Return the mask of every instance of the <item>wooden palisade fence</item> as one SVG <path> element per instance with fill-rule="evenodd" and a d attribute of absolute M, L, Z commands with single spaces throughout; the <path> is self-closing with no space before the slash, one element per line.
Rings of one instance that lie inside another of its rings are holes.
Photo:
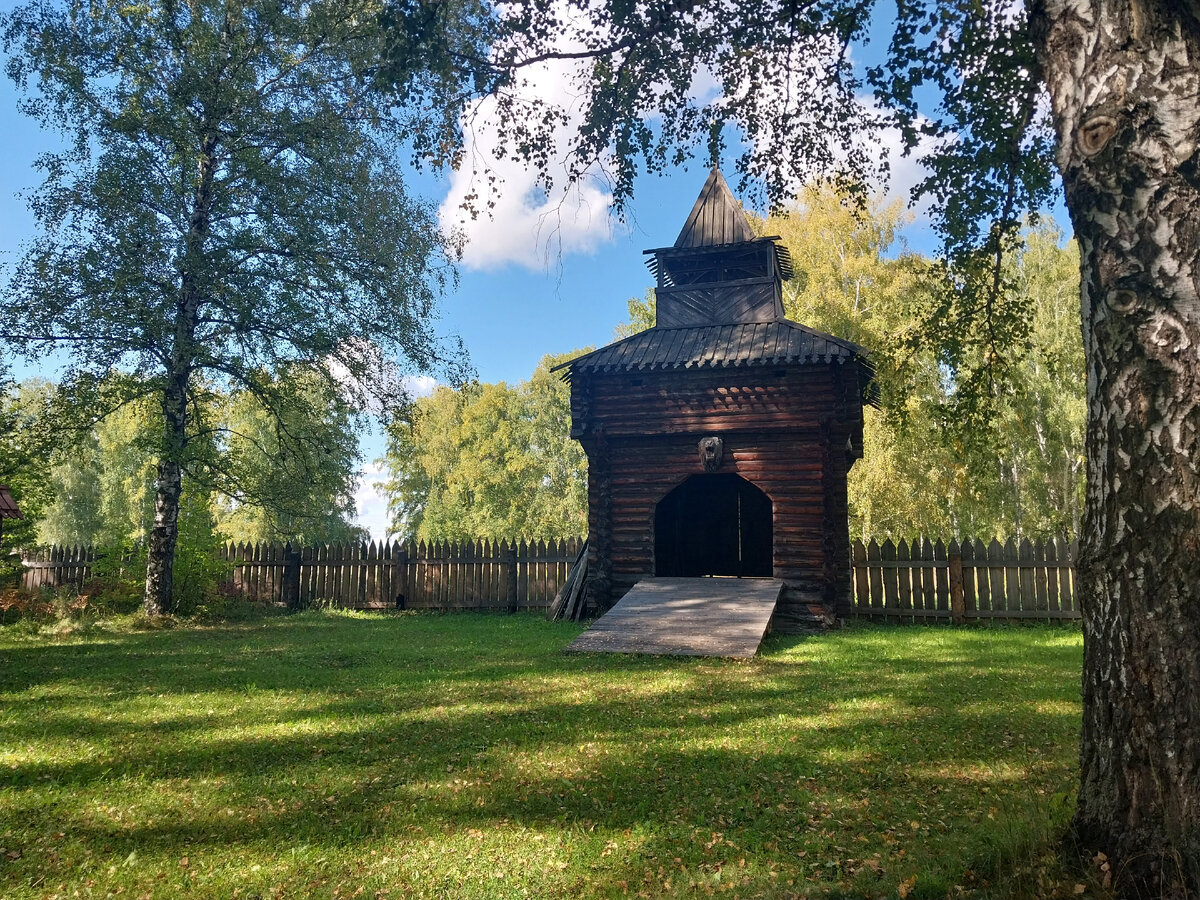
<path fill-rule="evenodd" d="M 289 606 L 326 605 L 357 609 L 542 610 L 550 605 L 577 558 L 582 542 L 580 538 L 546 542 L 392 542 L 296 548 L 280 544 L 228 545 L 221 552 L 230 569 L 225 588 L 253 600 Z M 848 615 L 892 620 L 1071 619 L 1079 617 L 1074 581 L 1075 546 L 1064 539 L 1040 541 L 918 541 L 852 542 L 853 590 Z M 28 590 L 84 582 L 97 553 L 85 547 L 52 547 L 25 554 L 22 586 Z"/>
<path fill-rule="evenodd" d="M 21 586 L 24 590 L 36 591 L 44 587 L 51 588 L 63 585 L 79 585 L 91 577 L 91 566 L 99 554 L 92 546 L 72 545 L 44 547 L 21 553 L 23 569 Z"/>
<path fill-rule="evenodd" d="M 1062 538 L 1036 541 L 1009 539 L 1006 543 L 969 540 L 931 543 L 928 539 L 864 544 L 856 540 L 852 547 L 853 577 L 852 615 L 907 620 L 944 619 L 959 622 L 976 619 L 1077 619 L 1080 615 L 1074 586 L 1075 545 Z"/>
<path fill-rule="evenodd" d="M 547 608 L 577 557 L 580 539 L 544 542 L 392 542 L 294 548 L 282 545 L 227 546 L 222 557 L 231 564 L 230 588 L 251 599 L 291 606 L 322 604 L 355 609 L 522 610 Z"/>

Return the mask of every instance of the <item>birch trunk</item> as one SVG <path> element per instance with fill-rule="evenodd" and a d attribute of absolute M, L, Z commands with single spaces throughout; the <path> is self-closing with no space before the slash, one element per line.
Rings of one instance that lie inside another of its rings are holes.
<path fill-rule="evenodd" d="M 182 486 L 182 473 L 188 438 L 188 400 L 190 381 L 196 358 L 196 330 L 203 291 L 204 251 L 210 229 L 213 180 L 216 166 L 215 153 L 217 142 L 215 133 L 210 132 L 201 143 L 198 161 L 198 175 L 180 269 L 180 287 L 166 384 L 163 395 L 164 439 L 156 476 L 155 518 L 148 543 L 147 568 L 143 606 L 146 614 L 151 616 L 174 611 L 173 572 L 178 536 L 178 517 Z"/>
<path fill-rule="evenodd" d="M 147 551 L 147 567 L 143 607 L 146 614 L 152 616 L 174 611 L 174 565 L 178 536 L 178 522 L 182 485 L 183 467 L 181 463 L 187 446 L 187 402 L 190 368 L 184 366 L 171 374 L 163 395 L 163 413 L 164 435 L 162 454 L 156 468 L 154 521 L 149 536 Z"/>
<path fill-rule="evenodd" d="M 1029 7 L 1033 30 L 1051 100 L 1067 203 L 1081 251 L 1083 337 L 1087 364 L 1087 491 L 1078 565 L 1085 645 L 1080 789 L 1074 825 L 1083 850 L 1106 853 L 1120 896 L 1196 897 L 1200 889 L 1200 364 L 1200 26 L 1188 4 L 1042 1 Z"/>
<path fill-rule="evenodd" d="M 164 460 L 157 464 L 156 481 L 155 515 L 148 543 L 145 595 L 143 607 L 147 615 L 153 616 L 173 610 L 174 559 L 178 538 L 178 516 L 182 486 L 182 467 L 176 462 Z"/>

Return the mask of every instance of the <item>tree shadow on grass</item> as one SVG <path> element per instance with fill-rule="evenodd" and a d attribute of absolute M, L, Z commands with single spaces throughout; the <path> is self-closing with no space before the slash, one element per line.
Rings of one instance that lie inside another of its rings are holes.
<path fill-rule="evenodd" d="M 614 887 L 672 861 L 691 877 L 737 868 L 739 859 L 767 854 L 793 879 L 837 880 L 876 853 L 888 863 L 881 871 L 893 884 L 907 876 L 914 864 L 931 878 L 938 858 L 987 857 L 996 832 L 976 831 L 981 787 L 1000 795 L 1020 794 L 1020 772 L 1030 761 L 1016 751 L 995 760 L 996 770 L 970 775 L 974 757 L 912 752 L 900 767 L 878 749 L 895 746 L 894 721 L 824 729 L 819 739 L 754 755 L 717 746 L 678 746 L 631 732 L 620 754 L 578 750 L 572 768 L 519 765 L 512 746 L 500 745 L 470 755 L 455 752 L 479 737 L 471 721 L 448 726 L 455 736 L 439 745 L 409 744 L 402 760 L 378 753 L 363 759 L 337 737 L 286 741 L 242 741 L 236 753 L 220 747 L 177 752 L 166 778 L 215 778 L 269 802 L 236 803 L 237 815 L 224 815 L 222 800 L 195 808 L 181 798 L 155 811 L 155 824 L 104 822 L 64 794 L 43 827 L 66 831 L 99 858 L 120 861 L 133 853 L 150 860 L 190 854 L 194 859 L 301 844 L 332 850 L 350 845 L 395 847 L 430 837 L 447 844 L 448 873 L 455 872 L 455 845 L 473 832 L 493 834 L 500 828 L 566 833 L 582 853 L 599 856 L 596 844 L 614 836 L 636 835 L 596 872 L 597 880 Z M 22 820 L 46 816 L 45 803 L 24 804 L 18 792 L 10 812 Z M 75 769 L 70 788 L 87 790 L 107 776 Z M 156 763 L 145 753 L 133 761 L 135 769 Z M 1003 723 L 976 720 L 973 725 L 993 731 Z M 854 754 L 830 755 L 830 747 L 854 748 Z M 815 862 L 838 861 L 834 869 L 812 868 Z M 1061 732 L 1062 722 L 1036 723 Z M 753 873 L 756 880 L 768 879 L 766 869 Z"/>
<path fill-rule="evenodd" d="M 559 651 L 579 630 L 516 622 L 489 645 L 490 623 L 461 623 L 449 634 L 420 621 L 342 619 L 329 629 L 228 629 L 193 639 L 182 633 L 135 635 L 102 644 L 5 647 L 3 744 L 28 749 L 0 773 L 5 809 L 32 834 L 65 833 L 99 860 L 164 859 L 180 852 L 229 858 L 282 846 L 408 846 L 418 839 L 445 841 L 448 857 L 432 878 L 460 878 L 466 835 L 516 829 L 567 835 L 576 853 L 593 859 L 591 889 L 614 893 L 664 866 L 697 883 L 748 862 L 753 894 L 768 896 L 780 884 L 897 884 L 920 858 L 944 880 L 961 875 L 962 860 L 994 853 L 998 834 L 986 816 L 999 799 L 1013 803 L 1062 772 L 1077 730 L 1078 679 L 1047 676 L 1077 670 L 1079 652 L 1056 634 L 930 636 L 858 629 L 813 640 L 772 638 L 764 657 L 749 663 L 686 659 L 564 655 Z M 16 885 L 53 861 L 33 849 L 0 871 L 0 884 Z M 138 804 L 142 821 L 114 820 L 102 807 Z M 550 891 L 552 872 L 527 875 Z M 947 639 L 954 645 L 927 656 L 925 647 Z M 580 886 L 557 885 L 564 897 Z M 620 846 L 603 856 L 608 839 Z"/>

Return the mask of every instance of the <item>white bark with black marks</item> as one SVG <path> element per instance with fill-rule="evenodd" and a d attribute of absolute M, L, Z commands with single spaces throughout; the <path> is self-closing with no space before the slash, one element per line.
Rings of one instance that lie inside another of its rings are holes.
<path fill-rule="evenodd" d="M 148 543 L 147 570 L 143 607 L 148 616 L 174 611 L 174 563 L 178 536 L 178 521 L 183 468 L 188 438 L 188 395 L 195 362 L 196 329 L 204 288 L 198 274 L 204 270 L 203 257 L 210 226 L 216 143 L 215 133 L 210 132 L 201 143 L 195 192 L 181 265 L 179 298 L 163 403 L 163 440 L 155 485 L 155 516 Z"/>
<path fill-rule="evenodd" d="M 1088 368 L 1087 494 L 1078 565 L 1085 643 L 1081 756 L 1082 778 L 1074 828 L 1084 848 L 1109 855 L 1122 895 L 1180 898 L 1200 892 L 1200 355 L 1200 23 L 1183 5 L 1165 3 L 1049 0 L 1029 10 L 1052 103 L 1067 202 L 1081 251 L 1083 337 Z"/>

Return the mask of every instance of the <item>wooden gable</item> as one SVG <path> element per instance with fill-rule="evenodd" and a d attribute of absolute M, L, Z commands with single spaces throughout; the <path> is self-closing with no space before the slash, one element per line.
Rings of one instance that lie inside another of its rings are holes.
<path fill-rule="evenodd" d="M 743 212 L 718 168 L 713 167 L 673 247 L 677 249 L 698 248 L 753 241 L 755 237 Z"/>

